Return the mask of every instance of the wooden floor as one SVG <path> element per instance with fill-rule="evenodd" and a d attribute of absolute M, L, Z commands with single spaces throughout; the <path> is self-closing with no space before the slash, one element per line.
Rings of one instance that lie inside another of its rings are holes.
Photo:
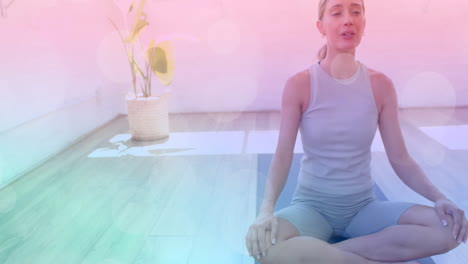
<path fill-rule="evenodd" d="M 274 112 L 246 113 L 175 114 L 170 117 L 171 137 L 168 142 L 139 143 L 128 140 L 128 126 L 125 116 L 118 117 L 43 165 L 0 191 L 0 263 L 68 263 L 104 264 L 143 263 L 169 264 L 253 263 L 244 250 L 244 234 L 255 215 L 257 155 L 246 136 L 253 132 L 278 130 L 280 113 Z M 434 109 L 402 110 L 400 115 L 403 130 L 409 151 L 434 183 L 468 213 L 468 177 L 468 148 L 450 148 L 423 131 L 423 127 L 439 127 L 468 125 L 468 107 L 457 109 Z M 373 152 L 372 170 L 375 180 L 390 200 L 406 200 L 426 204 L 430 203 L 404 186 L 394 174 L 383 151 L 378 149 Z M 446 254 L 433 257 L 438 264 L 468 263 L 468 247 L 464 244 Z M 459 134 L 458 139 L 466 144 L 467 136 Z M 164 149 L 157 147 L 178 140 Z M 273 140 L 268 145 L 274 147 L 277 142 Z"/>

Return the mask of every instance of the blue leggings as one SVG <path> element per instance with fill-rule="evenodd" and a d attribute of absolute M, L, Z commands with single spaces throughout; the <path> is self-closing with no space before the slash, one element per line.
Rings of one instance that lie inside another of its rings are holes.
<path fill-rule="evenodd" d="M 381 231 L 387 227 L 398 224 L 398 220 L 402 213 L 410 207 L 417 204 L 413 203 L 396 201 L 380 201 L 376 199 L 373 189 L 371 189 L 361 193 L 349 195 L 333 195 L 321 193 L 307 188 L 301 185 L 297 185 L 291 204 L 287 207 L 275 212 L 275 216 L 286 220 L 295 226 L 298 230 L 301 236 L 309 236 L 317 238 L 324 241 L 328 241 L 333 236 L 340 236 L 348 238 L 352 238 L 366 235 Z"/>

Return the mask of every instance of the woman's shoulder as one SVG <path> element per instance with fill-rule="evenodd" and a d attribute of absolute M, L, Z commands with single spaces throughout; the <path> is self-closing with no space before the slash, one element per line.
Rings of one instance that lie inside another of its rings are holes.
<path fill-rule="evenodd" d="M 379 113 L 381 112 L 383 106 L 386 99 L 390 97 L 390 95 L 395 94 L 395 89 L 392 81 L 388 76 L 381 72 L 371 68 L 367 67 L 370 81 L 372 89 L 378 109 Z"/>
<path fill-rule="evenodd" d="M 373 86 L 374 85 L 375 85 L 379 87 L 385 86 L 392 85 L 392 81 L 388 76 L 381 72 L 372 68 L 368 67 L 367 67 L 369 75 L 370 80 Z"/>
<path fill-rule="evenodd" d="M 287 83 L 297 89 L 301 89 L 310 84 L 310 74 L 308 69 L 305 69 L 294 73 L 288 78 Z"/>
<path fill-rule="evenodd" d="M 310 73 L 308 69 L 305 69 L 300 71 L 296 72 L 289 77 L 286 83 L 284 93 L 286 95 L 289 97 L 293 97 L 295 102 L 301 105 L 303 111 L 308 103 L 308 99 L 310 95 Z"/>

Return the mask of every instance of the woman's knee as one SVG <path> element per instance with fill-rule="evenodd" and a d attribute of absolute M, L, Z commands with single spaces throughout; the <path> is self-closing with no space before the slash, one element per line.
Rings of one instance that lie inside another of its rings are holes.
<path fill-rule="evenodd" d="M 446 253 L 451 250 L 457 247 L 459 244 L 453 236 L 454 223 L 452 215 L 446 218 L 448 223 L 446 226 L 442 226 L 440 223 L 436 224 L 433 225 L 433 228 L 439 231 L 440 235 L 440 244 L 441 242 L 440 250 L 441 250 L 440 254 Z"/>
<path fill-rule="evenodd" d="M 282 252 L 286 250 L 287 251 L 287 247 L 284 247 L 283 243 L 287 240 L 296 237 L 300 236 L 300 234 L 296 227 L 293 224 L 286 220 L 278 217 L 278 232 L 276 238 L 276 243 L 272 245 L 271 238 L 271 230 L 266 230 L 266 240 L 265 242 L 267 251 L 265 256 L 261 258 L 257 261 L 263 264 L 282 263 L 278 261 L 278 254 L 280 254 L 281 258 L 287 256 L 288 252 Z"/>
<path fill-rule="evenodd" d="M 439 254 L 443 254 L 457 247 L 460 244 L 453 238 L 454 222 L 453 218 L 450 214 L 445 218 L 447 221 L 447 225 L 445 226 L 442 225 L 440 217 L 436 213 L 435 209 L 430 207 L 427 211 L 430 211 L 432 221 L 429 226 L 440 236 L 437 236 L 439 244 L 439 250 L 440 250 Z"/>
<path fill-rule="evenodd" d="M 290 222 L 282 218 L 278 218 L 278 232 L 277 236 L 276 241 L 281 242 L 289 239 L 295 237 L 300 236 L 300 233 L 296 227 Z"/>
<path fill-rule="evenodd" d="M 447 221 L 447 225 L 443 226 L 440 218 L 433 207 L 426 206 L 420 205 L 416 205 L 407 210 L 400 218 L 400 224 L 411 224 L 424 226 L 432 228 L 431 234 L 438 234 L 435 237 L 438 246 L 437 251 L 438 254 L 442 254 L 447 252 L 457 247 L 459 244 L 453 237 L 453 231 L 454 223 L 452 215 L 447 215 L 446 219 Z"/>

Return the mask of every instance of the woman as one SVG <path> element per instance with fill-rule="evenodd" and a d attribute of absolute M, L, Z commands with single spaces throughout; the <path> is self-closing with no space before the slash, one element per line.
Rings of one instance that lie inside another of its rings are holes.
<path fill-rule="evenodd" d="M 321 0 L 319 4 L 319 17 L 317 28 L 327 40 L 327 44 L 319 53 L 319 62 L 289 78 L 283 92 L 280 130 L 277 148 L 271 165 L 262 205 L 258 216 L 246 234 L 246 246 L 250 254 L 262 263 L 394 263 L 422 258 L 447 252 L 467 240 L 467 230 L 468 224 L 463 211 L 441 193 L 429 180 L 408 153 L 399 127 L 397 96 L 391 80 L 383 74 L 367 67 L 355 59 L 355 51 L 361 40 L 365 27 L 364 0 Z M 389 161 L 396 173 L 410 188 L 435 203 L 433 207 L 401 202 L 377 201 L 373 193 L 373 182 L 370 173 L 370 147 L 378 125 Z M 284 185 L 290 168 L 297 132 L 300 127 L 304 151 L 298 183 L 291 205 L 277 212 L 273 212 L 274 205 Z M 334 244 L 326 243 L 332 235 L 347 236 L 347 240 Z"/>

